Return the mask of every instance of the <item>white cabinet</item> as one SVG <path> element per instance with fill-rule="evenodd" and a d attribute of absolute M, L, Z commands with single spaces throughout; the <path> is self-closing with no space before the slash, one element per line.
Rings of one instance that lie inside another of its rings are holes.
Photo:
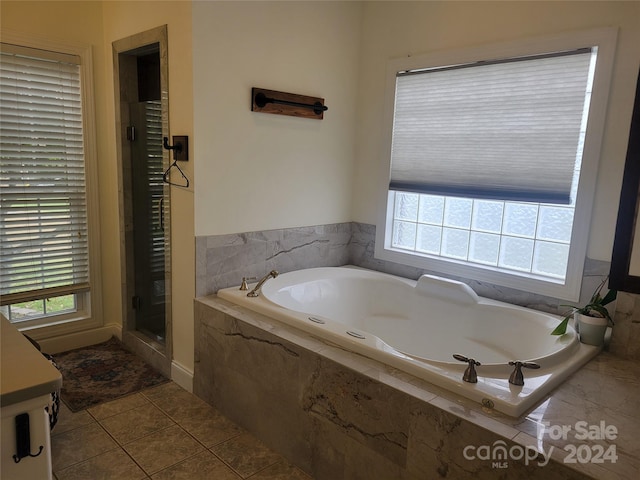
<path fill-rule="evenodd" d="M 1 408 L 1 426 L 0 449 L 2 453 L 0 479 L 5 480 L 52 480 L 49 418 L 45 408 L 48 404 L 50 398 L 49 394 L 20 402 Z M 31 455 L 38 456 L 22 458 L 17 464 L 13 458 L 16 452 L 16 442 L 15 417 L 24 413 L 29 413 Z"/>
<path fill-rule="evenodd" d="M 59 389 L 62 383 L 61 373 L 3 316 L 1 321 L 0 370 L 0 427 L 1 433 L 0 442 L 0 479 L 5 480 L 52 480 L 49 418 L 45 408 L 49 403 L 51 392 Z M 29 445 L 30 453 L 37 456 L 27 456 L 16 462 L 13 457 L 17 454 L 16 435 L 16 417 L 23 414 L 29 414 Z M 41 445 L 43 450 L 39 453 Z"/>

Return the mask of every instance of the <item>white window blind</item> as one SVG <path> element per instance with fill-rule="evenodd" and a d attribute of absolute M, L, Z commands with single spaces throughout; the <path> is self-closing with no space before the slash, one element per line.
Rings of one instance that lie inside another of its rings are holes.
<path fill-rule="evenodd" d="M 1 151 L 0 180 L 0 291 L 2 305 L 55 295 L 61 295 L 89 290 L 89 271 L 82 113 L 79 57 L 3 44 L 0 59 L 0 147 Z"/>
<path fill-rule="evenodd" d="M 391 162 L 390 189 L 402 191 L 474 198 L 524 201 L 542 203 L 569 203 L 575 166 L 579 159 L 581 130 L 591 58 L 591 48 L 571 52 L 417 71 L 401 72 L 397 74 Z"/>

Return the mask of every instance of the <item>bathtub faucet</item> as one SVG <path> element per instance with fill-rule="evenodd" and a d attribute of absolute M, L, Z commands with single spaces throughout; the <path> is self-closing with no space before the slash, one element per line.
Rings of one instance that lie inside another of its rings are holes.
<path fill-rule="evenodd" d="M 531 362 L 511 361 L 510 360 L 509 365 L 515 367 L 509 379 L 509 383 L 518 386 L 524 385 L 524 376 L 522 371 L 522 367 L 532 369 L 539 369 L 540 365 L 536 363 Z"/>
<path fill-rule="evenodd" d="M 259 280 L 255 287 L 249 292 L 247 293 L 247 297 L 258 297 L 260 293 L 260 289 L 265 282 L 270 278 L 275 278 L 278 276 L 278 272 L 275 270 L 273 270 L 269 272 L 269 273 Z"/>
<path fill-rule="evenodd" d="M 458 354 L 453 354 L 453 356 L 456 360 L 468 363 L 468 366 L 465 371 L 463 375 L 463 381 L 470 383 L 477 383 L 477 373 L 474 366 L 479 366 L 482 364 L 474 359 L 465 357 L 465 356 Z"/>

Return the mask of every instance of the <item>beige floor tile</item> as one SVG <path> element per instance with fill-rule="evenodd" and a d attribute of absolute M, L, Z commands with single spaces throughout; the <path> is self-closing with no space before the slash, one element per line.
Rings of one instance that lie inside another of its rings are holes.
<path fill-rule="evenodd" d="M 138 439 L 157 431 L 169 427 L 175 423 L 155 406 L 150 403 L 101 420 L 100 423 L 115 440 L 122 445 Z"/>
<path fill-rule="evenodd" d="M 103 453 L 117 448 L 116 442 L 96 423 L 92 423 L 63 433 L 52 437 L 51 441 L 52 447 L 52 467 L 55 472 Z"/>
<path fill-rule="evenodd" d="M 124 446 L 125 451 L 144 469 L 146 473 L 152 474 L 180 462 L 205 449 L 201 445 L 182 429 L 175 425 L 159 431 L 134 441 Z"/>
<path fill-rule="evenodd" d="M 200 408 L 208 405 L 205 401 L 192 394 L 173 383 L 171 384 L 165 384 L 145 393 L 146 397 L 170 416 L 175 419 L 179 418 L 178 416 L 187 409 L 196 408 Z"/>
<path fill-rule="evenodd" d="M 277 463 L 266 468 L 251 476 L 250 480 L 312 480 L 312 477 L 311 477 L 301 470 L 285 461 Z"/>
<path fill-rule="evenodd" d="M 141 406 L 149 404 L 148 400 L 144 396 L 139 393 L 131 395 L 89 408 L 87 411 L 95 418 L 99 420 L 113 416 Z"/>
<path fill-rule="evenodd" d="M 123 450 L 117 449 L 97 456 L 90 459 L 57 472 L 57 480 L 139 480 L 147 478 L 145 472 L 139 467 L 135 463 Z"/>
<path fill-rule="evenodd" d="M 272 464 L 283 461 L 282 457 L 269 449 L 254 437 L 247 433 L 241 435 L 211 448 L 211 451 L 229 465 L 244 478 L 246 478 Z"/>
<path fill-rule="evenodd" d="M 52 436 L 58 435 L 73 429 L 95 422 L 95 419 L 84 410 L 74 413 L 62 402 L 61 402 L 58 414 L 58 420 L 54 428 L 51 433 Z"/>
<path fill-rule="evenodd" d="M 151 477 L 154 480 L 241 480 L 239 476 L 219 459 L 209 451 L 204 451 L 180 463 L 161 471 Z"/>
<path fill-rule="evenodd" d="M 257 480 L 311 480 L 304 472 L 286 462 L 281 456 L 271 451 L 256 439 L 205 402 L 172 382 L 73 414 L 65 405 L 61 405 L 59 421 L 52 435 L 52 455 L 55 480 L 140 480 L 152 475 L 154 480 L 237 480 L 250 477 Z M 119 448 L 113 437 L 124 446 Z"/>
<path fill-rule="evenodd" d="M 228 440 L 245 432 L 243 429 L 227 418 L 214 408 L 207 405 L 203 405 L 198 407 L 185 408 L 175 413 L 173 418 L 177 423 L 206 447 L 208 448 Z"/>
<path fill-rule="evenodd" d="M 152 397 L 152 402 L 161 409 L 171 418 L 207 447 L 223 442 L 245 431 L 225 417 L 217 410 L 198 397 L 184 390 L 173 390 L 165 395 Z"/>
<path fill-rule="evenodd" d="M 188 392 L 174 382 L 170 381 L 163 384 L 143 390 L 141 394 L 153 401 L 153 400 L 160 399 L 171 396 L 175 394 L 185 393 L 190 394 Z"/>

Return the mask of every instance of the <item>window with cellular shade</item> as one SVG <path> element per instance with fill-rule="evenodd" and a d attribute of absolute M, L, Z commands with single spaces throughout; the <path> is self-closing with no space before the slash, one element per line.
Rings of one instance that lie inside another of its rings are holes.
<path fill-rule="evenodd" d="M 579 161 L 581 129 L 589 76 L 591 48 L 562 53 L 397 73 L 390 179 L 390 190 L 484 199 L 510 200 L 543 203 L 570 203 L 574 170 Z"/>
<path fill-rule="evenodd" d="M 81 92 L 80 57 L 2 44 L 0 59 L 0 290 L 3 305 L 56 295 L 62 295 L 89 290 L 89 270 Z"/>

